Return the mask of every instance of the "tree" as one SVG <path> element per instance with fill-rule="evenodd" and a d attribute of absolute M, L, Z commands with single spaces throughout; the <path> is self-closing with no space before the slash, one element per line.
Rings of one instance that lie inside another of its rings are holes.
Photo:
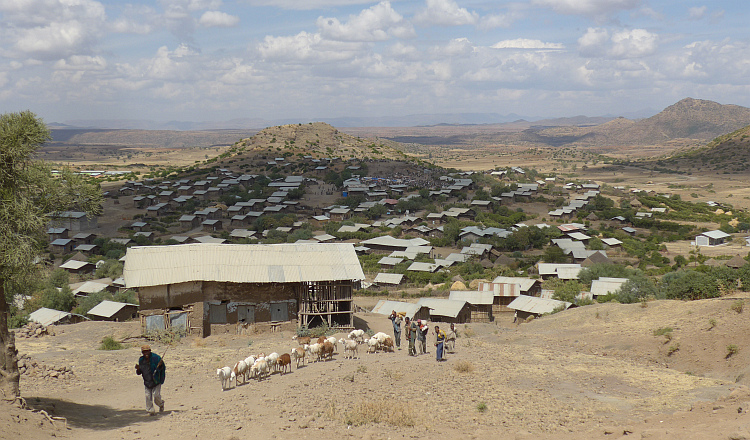
<path fill-rule="evenodd" d="M 46 238 L 44 234 L 49 219 L 48 214 L 69 209 L 80 209 L 92 216 L 101 212 L 102 193 L 98 186 L 87 184 L 82 177 L 64 168 L 59 175 L 53 176 L 49 167 L 35 157 L 37 151 L 51 136 L 45 124 L 30 111 L 0 115 L 0 196 L 3 201 L 0 205 L 0 371 L 0 395 L 4 399 L 13 400 L 20 395 L 18 363 L 14 335 L 8 331 L 9 310 L 14 290 L 12 286 L 20 284 L 38 270 L 37 258 L 44 249 Z"/>

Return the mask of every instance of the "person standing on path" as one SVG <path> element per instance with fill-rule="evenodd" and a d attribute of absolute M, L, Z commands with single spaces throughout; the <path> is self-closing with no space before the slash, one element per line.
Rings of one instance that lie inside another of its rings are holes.
<path fill-rule="evenodd" d="M 451 354 L 455 353 L 455 346 L 457 335 L 454 323 L 450 323 L 450 330 L 446 333 L 445 351 Z"/>
<path fill-rule="evenodd" d="M 408 317 L 406 319 L 407 335 L 409 342 L 409 356 L 416 356 L 416 350 L 415 346 L 417 335 L 418 327 L 414 321 L 410 321 Z"/>
<path fill-rule="evenodd" d="M 161 357 L 151 352 L 150 345 L 144 345 L 141 347 L 142 355 L 138 360 L 138 364 L 135 367 L 137 374 L 142 376 L 144 382 L 145 390 L 146 408 L 149 415 L 155 415 L 154 402 L 159 408 L 159 412 L 163 412 L 165 402 L 161 397 L 161 386 L 165 380 L 165 366 Z"/>
<path fill-rule="evenodd" d="M 436 342 L 435 344 L 436 348 L 436 361 L 440 362 L 441 361 L 445 360 L 443 357 L 444 341 L 445 343 L 446 336 L 445 332 L 439 329 L 439 326 L 435 326 Z"/>
<path fill-rule="evenodd" d="M 427 354 L 426 347 L 426 342 L 427 334 L 429 330 L 428 325 L 420 320 L 417 321 L 419 328 L 418 339 L 419 345 L 418 343 L 419 354 Z"/>
<path fill-rule="evenodd" d="M 395 343 L 398 350 L 402 349 L 400 346 L 401 334 L 401 322 L 402 324 L 401 316 L 397 314 L 394 310 L 390 316 L 390 318 L 393 324 Z"/>

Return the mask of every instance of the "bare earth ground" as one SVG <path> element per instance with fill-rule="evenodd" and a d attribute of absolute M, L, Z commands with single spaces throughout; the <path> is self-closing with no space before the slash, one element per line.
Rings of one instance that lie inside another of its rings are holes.
<path fill-rule="evenodd" d="M 460 325 L 457 353 L 441 364 L 434 361 L 434 348 L 428 343 L 429 354 L 411 359 L 403 349 L 394 353 L 360 354 L 358 359 L 343 359 L 339 353 L 330 361 L 310 364 L 285 375 L 275 374 L 269 379 L 222 391 L 215 375 L 216 369 L 257 352 L 289 352 L 292 332 L 260 333 L 251 336 L 215 335 L 203 340 L 188 338 L 170 348 L 155 343 L 154 351 L 164 355 L 169 371 L 162 393 L 167 402 L 165 414 L 150 418 L 144 411 L 142 380 L 132 370 L 139 354 L 138 345 L 121 351 L 97 351 L 100 338 L 111 334 L 121 338 L 138 333 L 138 323 L 91 322 L 58 328 L 56 336 L 19 340 L 19 350 L 41 363 L 72 366 L 76 377 L 67 381 L 22 377 L 22 392 L 31 406 L 68 419 L 69 430 L 51 427 L 34 413 L 0 410 L 0 431 L 14 438 L 141 439 L 292 437 L 314 439 L 349 438 L 448 438 L 537 439 L 620 438 L 626 431 L 635 434 L 627 438 L 687 439 L 750 438 L 750 392 L 747 387 L 750 355 L 750 324 L 744 315 L 730 309 L 736 298 L 689 302 L 657 301 L 642 305 L 600 304 L 572 310 L 515 327 L 509 314 L 501 316 L 498 323 Z M 358 314 L 358 321 L 376 331 L 391 331 L 390 322 L 381 315 Z M 672 340 L 652 335 L 655 328 L 673 327 Z M 357 424 L 366 415 L 383 416 L 383 421 Z M 727 344 L 737 344 L 739 353 L 726 358 Z M 388 407 L 397 412 L 390 417 L 382 414 Z M 679 349 L 667 354 L 676 343 Z"/>

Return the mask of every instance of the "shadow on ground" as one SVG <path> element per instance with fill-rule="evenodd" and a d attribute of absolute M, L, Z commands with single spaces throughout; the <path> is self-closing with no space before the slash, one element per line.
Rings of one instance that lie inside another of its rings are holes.
<path fill-rule="evenodd" d="M 139 423 L 157 420 L 161 416 L 169 414 L 174 411 L 167 411 L 154 417 L 149 416 L 144 409 L 132 409 L 120 410 L 104 405 L 90 405 L 58 399 L 44 397 L 40 398 L 27 398 L 27 403 L 33 409 L 46 411 L 51 416 L 65 417 L 69 427 L 99 430 L 107 430 L 120 428 Z"/>

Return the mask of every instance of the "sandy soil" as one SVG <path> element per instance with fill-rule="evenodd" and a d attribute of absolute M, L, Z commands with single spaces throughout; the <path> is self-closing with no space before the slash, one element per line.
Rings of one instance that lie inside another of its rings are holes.
<path fill-rule="evenodd" d="M 91 322 L 58 328 L 56 336 L 18 341 L 20 351 L 45 364 L 72 366 L 76 377 L 66 380 L 22 377 L 22 391 L 30 406 L 67 418 L 69 429 L 51 427 L 34 414 L 23 412 L 29 420 L 19 420 L 18 413 L 0 415 L 0 428 L 12 434 L 24 432 L 26 438 L 56 437 L 81 439 L 198 438 L 233 439 L 291 436 L 302 438 L 545 438 L 619 438 L 627 431 L 637 435 L 633 438 L 701 439 L 748 435 L 750 398 L 748 384 L 750 322 L 731 308 L 738 298 L 690 302 L 658 301 L 642 305 L 601 304 L 572 310 L 517 326 L 507 314 L 500 317 L 497 323 L 460 325 L 457 353 L 444 362 L 434 362 L 434 348 L 428 344 L 428 354 L 412 358 L 403 349 L 394 353 L 361 354 L 356 359 L 344 359 L 339 353 L 330 361 L 309 364 L 286 375 L 274 374 L 267 381 L 252 381 L 223 392 L 215 375 L 216 369 L 257 352 L 287 352 L 294 346 L 291 332 L 261 333 L 250 336 L 216 335 L 202 340 L 187 338 L 171 347 L 153 343 L 154 351 L 164 355 L 169 371 L 163 391 L 167 410 L 155 418 L 145 415 L 142 382 L 133 372 L 141 341 L 131 339 L 134 346 L 120 351 L 97 351 L 100 339 L 109 334 L 121 339 L 138 333 L 138 324 Z M 391 331 L 387 318 L 366 313 L 357 315 L 357 322 L 376 331 Z M 671 339 L 653 335 L 654 329 L 672 327 Z M 737 344 L 739 352 L 726 358 L 727 344 Z"/>

